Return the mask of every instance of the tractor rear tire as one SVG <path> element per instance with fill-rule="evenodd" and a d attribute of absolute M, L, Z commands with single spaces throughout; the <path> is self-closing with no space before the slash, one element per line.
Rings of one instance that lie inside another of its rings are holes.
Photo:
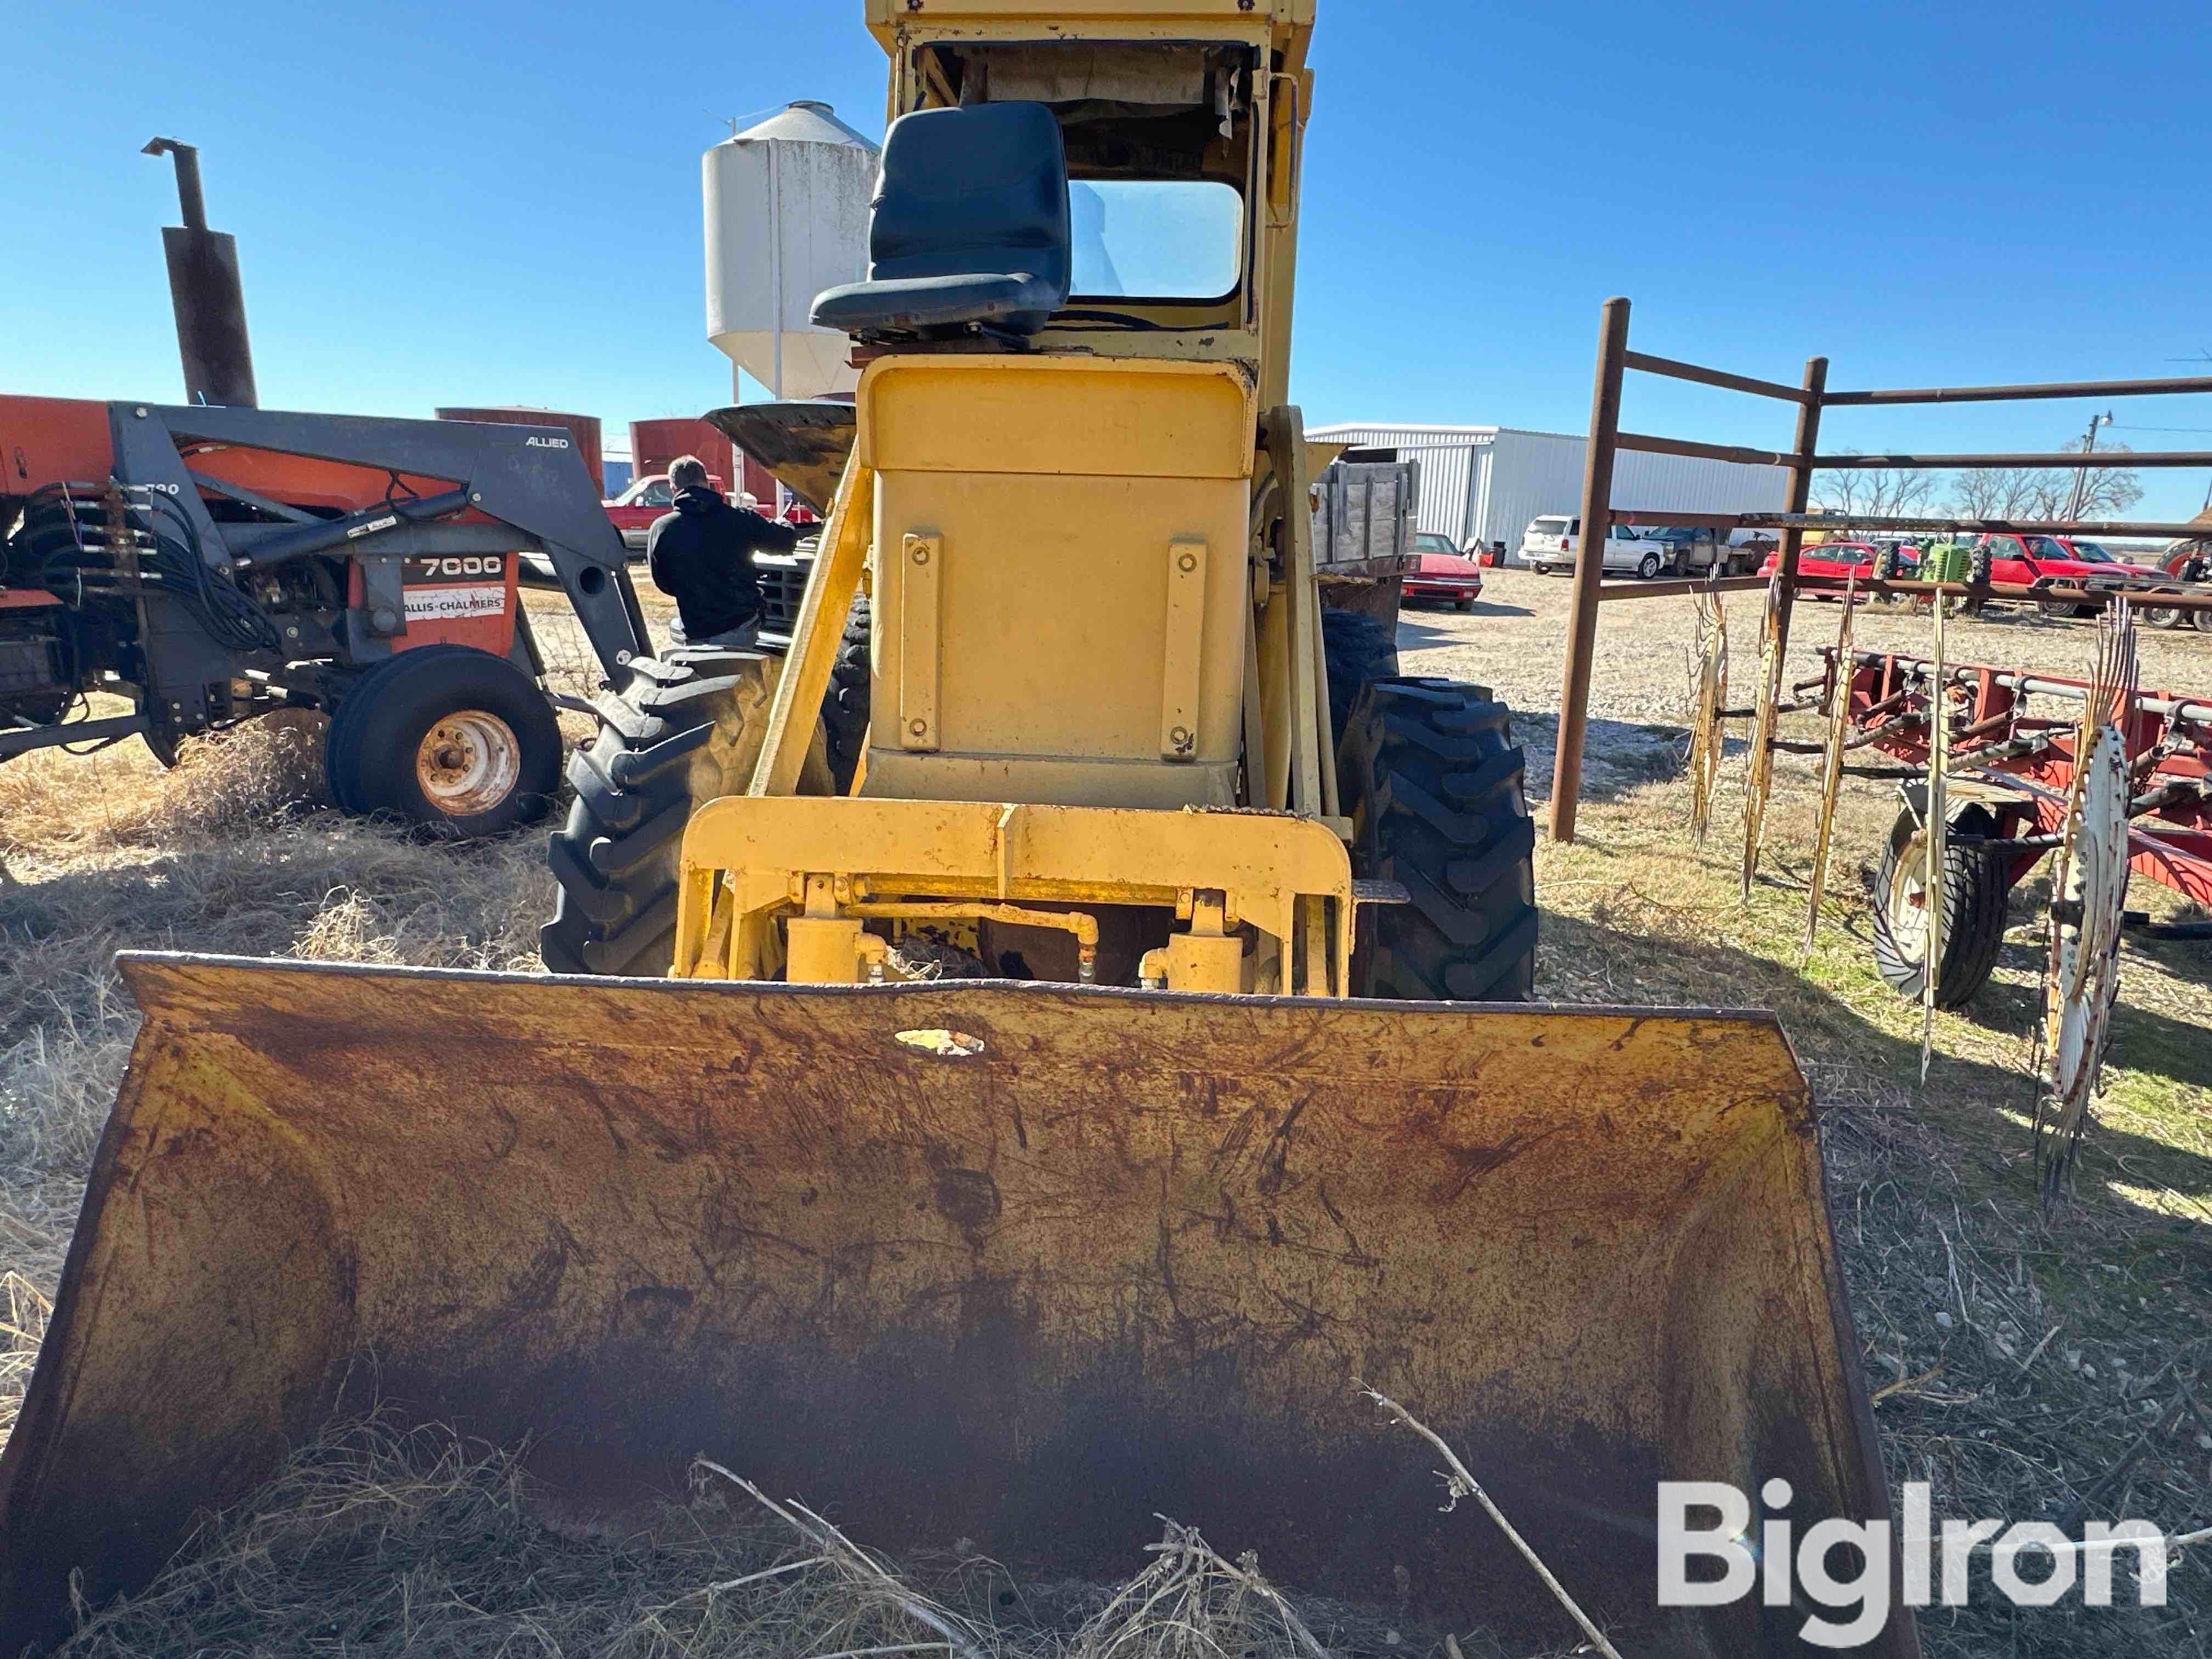
<path fill-rule="evenodd" d="M 1354 865 L 1359 878 L 1398 883 L 1411 902 L 1369 908 L 1354 963 L 1353 994 L 1371 999 L 1475 1003 L 1523 1002 L 1532 998 L 1539 922 L 1533 871 L 1534 829 L 1525 796 L 1525 752 L 1511 744 L 1510 711 L 1486 689 L 1435 679 L 1389 678 L 1368 684 L 1357 700 L 1338 763 L 1344 800 L 1355 824 Z"/>
<path fill-rule="evenodd" d="M 540 931 L 541 956 L 555 975 L 664 978 L 672 967 L 681 847 L 685 829 L 698 805 L 743 791 L 750 782 L 743 736 L 747 720 L 758 717 L 758 658 L 753 654 L 699 647 L 635 662 L 628 685 L 598 700 L 603 724 L 594 744 L 573 755 L 567 773 L 576 795 L 565 826 L 550 838 L 549 861 L 560 888 L 554 919 Z"/>
<path fill-rule="evenodd" d="M 544 817 L 558 793 L 563 744 L 557 721 L 544 693 L 511 662 L 486 652 L 453 644 L 401 651 L 374 667 L 346 690 L 331 720 L 325 746 L 325 763 L 332 799 L 354 816 L 393 813 L 444 839 L 469 840 L 493 837 Z"/>
<path fill-rule="evenodd" d="M 1358 612 L 1324 609 L 1321 618 L 1328 685 L 1328 693 L 1333 740 L 1342 745 L 1355 703 L 1364 687 L 1371 682 L 1396 678 L 1400 666 L 1395 635 L 1377 619 Z"/>
<path fill-rule="evenodd" d="M 871 724 L 872 679 L 872 611 L 870 599 L 864 596 L 854 599 L 834 665 L 822 712 L 829 763 L 839 796 L 849 795 L 866 750 Z"/>
<path fill-rule="evenodd" d="M 1937 987 L 1936 1006 L 1957 1010 L 1968 1005 L 1988 983 L 2001 951 L 2008 920 L 2011 874 L 2007 861 L 1984 854 L 1978 848 L 1952 846 L 1946 861 L 1946 934 L 1942 976 Z M 1914 909 L 1914 896 L 1922 884 L 1913 846 L 1921 830 L 1920 811 L 1909 807 L 1897 819 L 1881 860 L 1874 896 L 1873 950 L 1875 965 L 1884 981 L 1907 1000 L 1920 1000 L 1925 994 L 1925 921 Z M 1984 808 L 1972 805 L 1956 814 L 1951 827 L 1955 833 L 1994 837 L 2001 829 L 1996 817 Z"/>

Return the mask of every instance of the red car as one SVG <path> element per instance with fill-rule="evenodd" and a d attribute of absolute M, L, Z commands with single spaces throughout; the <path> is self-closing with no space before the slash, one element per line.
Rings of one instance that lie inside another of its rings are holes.
<path fill-rule="evenodd" d="M 603 503 L 609 517 L 622 534 L 626 546 L 631 552 L 641 553 L 646 550 L 651 526 L 674 508 L 676 495 L 665 473 L 639 478 L 617 499 Z M 719 492 L 724 489 L 724 483 L 720 477 L 710 477 L 710 485 Z"/>
<path fill-rule="evenodd" d="M 1855 573 L 1863 580 L 1870 580 L 1881 550 L 1872 543 L 1853 542 L 1829 542 L 1805 547 L 1800 554 L 1799 570 L 1802 575 L 1845 579 Z M 1900 551 L 1898 570 L 1899 578 L 1910 580 L 1917 566 L 1910 551 Z M 1769 556 L 1759 574 L 1771 578 L 1778 566 L 1779 550 Z M 1827 594 L 1816 594 L 1810 597 L 1828 598 Z"/>
<path fill-rule="evenodd" d="M 1462 554 L 1445 535 L 1423 532 L 1415 535 L 1412 565 L 1403 578 L 1403 596 L 1407 600 L 1451 601 L 1461 611 L 1470 611 L 1483 592 L 1484 581 L 1480 564 Z"/>

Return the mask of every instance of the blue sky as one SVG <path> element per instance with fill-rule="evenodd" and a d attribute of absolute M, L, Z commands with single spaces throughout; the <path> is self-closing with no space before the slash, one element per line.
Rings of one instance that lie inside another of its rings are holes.
<path fill-rule="evenodd" d="M 1577 431 L 1586 423 L 1599 302 L 1632 295 L 1641 348 L 1786 380 L 1823 350 L 1839 387 L 2179 374 L 2212 344 L 2204 0 L 2086 7 L 2035 0 L 1865 0 L 1856 7 L 1572 0 L 1474 6 L 1462 0 L 1322 0 L 1295 391 L 1311 420 L 1466 421 Z M 728 117 L 815 96 L 870 133 L 881 130 L 883 65 L 854 0 L 666 1 L 651 9 L 508 0 L 234 0 L 222 7 L 17 3 L 5 15 L 17 96 L 0 103 L 11 227 L 0 270 L 0 390 L 90 397 L 180 395 L 156 228 L 176 217 L 169 167 L 137 153 L 157 132 L 202 146 L 213 223 L 239 235 L 264 404 L 420 415 L 439 404 L 541 404 L 628 419 L 697 411 L 727 399 L 726 363 L 703 339 L 698 157 Z M 2050 404 L 1832 416 L 1827 447 L 2054 449 L 2106 405 Z M 1785 447 L 1785 408 L 1639 378 L 1630 389 L 1628 424 L 1687 436 Z M 2121 402 L 2118 437 L 2138 448 L 2212 448 L 2212 398 Z M 2205 499 L 2205 473 L 2151 473 L 2144 513 L 2189 517 Z"/>

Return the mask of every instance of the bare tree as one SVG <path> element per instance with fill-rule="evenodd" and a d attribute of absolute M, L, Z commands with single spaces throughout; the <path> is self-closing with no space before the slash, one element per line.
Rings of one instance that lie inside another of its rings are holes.
<path fill-rule="evenodd" d="M 1950 479 L 1951 511 L 1965 518 L 2011 520 L 2032 517 L 2034 506 L 2041 500 L 2050 476 L 2046 470 L 2024 468 L 1969 470 L 1957 473 Z"/>
<path fill-rule="evenodd" d="M 2063 520 L 2074 505 L 2078 475 L 2069 468 L 2008 468 L 1966 471 L 1954 474 L 1949 482 L 1952 503 L 1948 510 L 1966 518 L 2043 521 Z M 2076 515 L 2084 521 L 2123 515 L 2139 503 L 2145 493 L 2139 471 L 2130 467 L 2091 469 L 2079 483 L 2083 494 Z M 2063 447 L 2064 453 L 2082 453 L 2087 439 L 2075 438 Z M 2124 445 L 2110 453 L 2128 453 Z"/>
<path fill-rule="evenodd" d="M 2087 472 L 2078 514 L 2085 520 L 2120 517 L 2136 506 L 2146 494 L 2139 471 L 2131 468 L 2103 468 Z M 2112 446 L 2113 452 L 2124 454 L 2132 453 L 2129 445 Z M 2081 451 L 2085 447 L 2083 440 L 2067 446 L 2069 451 Z M 2061 506 L 2072 494 L 2073 486 L 2070 480 Z"/>
<path fill-rule="evenodd" d="M 1840 517 L 1902 517 L 1924 514 L 1935 499 L 1938 480 L 1933 474 L 1916 470 L 1882 467 L 1844 469 L 1816 474 L 1813 488 L 1813 501 L 1822 513 Z"/>

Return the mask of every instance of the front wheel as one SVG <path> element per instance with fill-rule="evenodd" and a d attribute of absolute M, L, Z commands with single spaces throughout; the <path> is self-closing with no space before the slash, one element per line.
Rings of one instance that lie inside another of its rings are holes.
<path fill-rule="evenodd" d="M 1638 564 L 1637 573 L 1640 578 L 1648 580 L 1657 578 L 1664 567 L 1664 562 L 1657 553 L 1645 554 Z"/>
<path fill-rule="evenodd" d="M 537 685 L 507 659 L 460 646 L 433 646 L 398 653 L 368 672 L 345 693 L 331 723 L 325 750 L 331 795 L 343 810 L 358 815 L 393 813 L 436 834 L 455 839 L 483 839 L 538 820 L 550 810 L 559 785 L 562 742 L 552 708 Z"/>
<path fill-rule="evenodd" d="M 541 955 L 554 974 L 651 978 L 667 975 L 673 964 L 681 842 L 696 808 L 745 787 L 770 693 L 757 655 L 699 648 L 634 663 L 629 684 L 601 697 L 602 727 L 593 745 L 572 757 L 567 773 L 576 793 L 566 825 L 550 838 L 549 860 L 560 889 L 555 917 L 540 933 Z"/>
<path fill-rule="evenodd" d="M 1354 817 L 1354 868 L 1362 878 L 1395 882 L 1405 889 L 1410 902 L 1370 908 L 1355 960 L 1352 994 L 1365 998 L 1425 1001 L 1522 1002 L 1533 996 L 1538 923 L 1533 869 L 1534 828 L 1525 798 L 1525 751 L 1511 744 L 1510 710 L 1483 688 L 1432 679 L 1390 678 L 1364 685 L 1354 704 L 1340 754 L 1339 772 L 1346 809 Z"/>
<path fill-rule="evenodd" d="M 2008 916 L 2011 872 L 2006 861 L 1986 854 L 1979 847 L 1950 845 L 1945 862 L 1945 941 L 1936 1006 L 1950 1011 L 1964 1007 L 1978 995 L 1991 976 L 2003 939 Z M 1910 806 L 1895 823 L 1875 882 L 1873 952 L 1877 969 L 1885 981 L 1909 1000 L 1924 997 L 1930 933 L 1921 812 Z M 1996 817 L 1981 807 L 1969 807 L 1954 816 L 1954 833 L 1990 838 L 2000 833 Z"/>

